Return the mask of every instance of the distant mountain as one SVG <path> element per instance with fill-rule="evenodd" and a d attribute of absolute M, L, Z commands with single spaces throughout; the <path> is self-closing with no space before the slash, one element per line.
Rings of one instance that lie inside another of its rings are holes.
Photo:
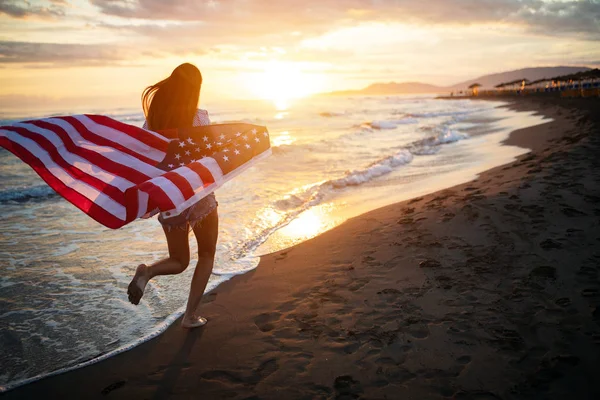
<path fill-rule="evenodd" d="M 380 95 L 406 93 L 437 93 L 447 91 L 446 88 L 434 85 L 416 82 L 406 82 L 402 83 L 391 82 L 387 83 L 375 83 L 361 90 L 353 90 L 332 92 L 327 94 L 334 95 Z"/>
<path fill-rule="evenodd" d="M 523 79 L 527 79 L 532 81 L 544 78 L 548 78 L 575 73 L 581 71 L 586 71 L 591 69 L 586 67 L 570 67 L 560 66 L 558 67 L 550 67 L 528 68 L 482 76 L 474 79 L 448 86 L 438 86 L 424 83 L 414 82 L 410 82 L 398 83 L 394 82 L 384 83 L 375 83 L 363 89 L 357 90 L 339 91 L 327 93 L 325 95 L 379 95 L 402 94 L 435 93 L 443 93 L 453 91 L 466 90 L 472 83 L 480 83 L 484 88 L 492 88 L 501 83 Z"/>

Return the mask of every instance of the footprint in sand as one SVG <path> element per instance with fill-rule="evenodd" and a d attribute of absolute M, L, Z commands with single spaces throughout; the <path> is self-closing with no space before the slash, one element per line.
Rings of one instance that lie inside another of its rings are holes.
<path fill-rule="evenodd" d="M 540 243 L 540 247 L 544 248 L 545 249 L 557 249 L 562 248 L 562 244 L 559 242 L 555 240 L 551 239 L 546 239 Z"/>
<path fill-rule="evenodd" d="M 270 359 L 263 362 L 253 371 L 251 375 L 248 379 L 249 383 L 256 384 L 262 381 L 276 371 L 279 367 L 276 359 Z"/>
<path fill-rule="evenodd" d="M 561 210 L 566 216 L 570 217 L 587 216 L 587 214 L 586 213 L 568 206 L 561 209 Z"/>
<path fill-rule="evenodd" d="M 581 293 L 583 297 L 589 297 L 587 298 L 595 297 L 599 297 L 600 295 L 600 293 L 598 289 L 596 288 L 586 288 L 588 289 L 584 289 Z"/>
<path fill-rule="evenodd" d="M 439 261 L 432 259 L 428 259 L 419 263 L 419 266 L 422 268 L 437 268 L 441 267 L 441 263 Z"/>
<path fill-rule="evenodd" d="M 472 359 L 470 356 L 466 355 L 465 355 L 456 359 L 456 361 L 460 364 L 465 365 L 470 363 Z"/>
<path fill-rule="evenodd" d="M 111 384 L 104 388 L 101 392 L 102 395 L 105 396 L 109 394 L 109 393 L 122 387 L 127 383 L 124 381 L 118 381 L 116 382 Z"/>
<path fill-rule="evenodd" d="M 263 332 L 267 332 L 273 330 L 274 326 L 273 322 L 277 321 L 281 315 L 280 313 L 264 313 L 255 317 L 254 320 L 255 325 Z"/>
<path fill-rule="evenodd" d="M 226 384 L 237 383 L 242 383 L 243 381 L 240 375 L 234 372 L 227 371 L 221 370 L 210 370 L 201 374 L 200 377 L 201 379 L 221 382 Z"/>
<path fill-rule="evenodd" d="M 482 391 L 461 391 L 452 395 L 452 399 L 457 400 L 497 400 L 502 399 L 490 392 Z"/>
<path fill-rule="evenodd" d="M 351 399 L 352 398 L 358 398 L 363 392 L 362 386 L 358 380 L 356 380 L 349 375 L 342 376 L 338 376 L 334 382 L 334 387 L 336 394 L 336 398 L 348 398 L 349 395 Z"/>
<path fill-rule="evenodd" d="M 560 298 L 556 300 L 555 303 L 561 307 L 567 307 L 572 304 L 571 300 L 568 298 Z"/>
<path fill-rule="evenodd" d="M 554 267 L 548 266 L 541 266 L 534 268 L 529 274 L 531 277 L 542 278 L 550 279 L 555 280 L 557 275 L 556 274 L 556 270 Z"/>

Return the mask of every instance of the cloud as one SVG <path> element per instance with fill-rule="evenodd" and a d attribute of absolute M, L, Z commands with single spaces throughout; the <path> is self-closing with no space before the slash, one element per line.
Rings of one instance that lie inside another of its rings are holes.
<path fill-rule="evenodd" d="M 250 35 L 299 31 L 312 34 L 329 30 L 341 25 L 347 26 L 361 22 L 413 22 L 439 24 L 507 23 L 520 25 L 534 32 L 548 35 L 565 34 L 577 34 L 594 38 L 600 37 L 600 0 L 429 0 L 425 3 L 411 0 L 349 0 L 342 2 L 334 0 L 282 0 L 275 2 L 268 0 L 197 1 L 193 0 L 175 0 L 167 2 L 162 0 L 90 0 L 104 14 L 120 17 L 156 20 L 201 21 L 204 26 L 199 31 L 218 34 L 228 29 L 240 35 Z"/>
<path fill-rule="evenodd" d="M 204 55 L 212 50 L 181 48 L 176 46 L 167 50 L 151 49 L 146 48 L 109 44 L 72 44 L 50 43 L 6 41 L 0 41 L 0 65 L 21 64 L 30 64 L 37 67 L 70 66 L 94 66 L 117 65 L 128 66 L 143 65 L 144 61 L 149 59 L 154 60 L 179 53 L 191 56 Z"/>
<path fill-rule="evenodd" d="M 41 67 L 58 65 L 67 66 L 75 65 L 79 66 L 86 65 L 104 65 L 116 62 L 125 58 L 122 49 L 114 46 L 102 45 L 65 44 L 47 43 L 39 43 L 8 41 L 0 41 L 0 65 L 5 64 L 14 64 L 25 63 L 36 64 Z"/>
<path fill-rule="evenodd" d="M 0 0 L 0 15 L 4 14 L 14 18 L 27 18 L 32 16 L 39 17 L 63 17 L 65 14 L 65 8 L 68 4 L 63 0 L 38 1 L 16 0 Z"/>

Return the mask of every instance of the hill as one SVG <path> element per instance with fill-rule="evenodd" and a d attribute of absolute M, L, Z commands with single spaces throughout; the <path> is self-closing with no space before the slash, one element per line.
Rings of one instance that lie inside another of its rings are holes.
<path fill-rule="evenodd" d="M 402 83 L 390 82 L 388 83 L 375 83 L 361 90 L 353 90 L 332 92 L 327 94 L 334 95 L 383 95 L 388 94 L 411 93 L 437 93 L 448 90 L 444 87 L 424 83 L 414 82 L 406 82 Z"/>

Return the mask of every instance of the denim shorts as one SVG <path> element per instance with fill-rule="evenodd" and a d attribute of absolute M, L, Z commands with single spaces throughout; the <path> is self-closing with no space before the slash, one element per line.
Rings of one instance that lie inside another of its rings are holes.
<path fill-rule="evenodd" d="M 211 193 L 179 214 L 173 217 L 165 217 L 163 213 L 159 214 L 158 221 L 169 231 L 174 228 L 177 229 L 188 230 L 191 225 L 192 229 L 197 225 L 201 223 L 203 219 L 216 209 L 218 205 L 214 193 Z"/>

